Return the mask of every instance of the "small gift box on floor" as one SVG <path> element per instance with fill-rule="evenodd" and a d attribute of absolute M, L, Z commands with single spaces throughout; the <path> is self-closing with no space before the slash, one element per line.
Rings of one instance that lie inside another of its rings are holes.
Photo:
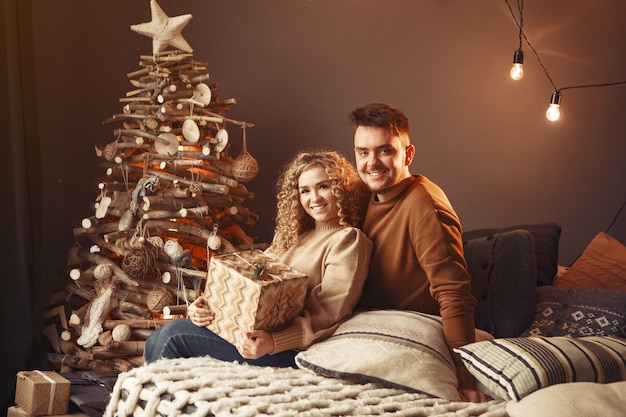
<path fill-rule="evenodd" d="M 34 416 L 65 414 L 68 412 L 71 383 L 65 378 L 56 372 L 35 370 L 33 371 L 21 371 L 17 373 L 15 403 L 28 414 Z"/>
<path fill-rule="evenodd" d="M 239 332 L 248 330 L 259 329 L 271 332 L 281 330 L 288 326 L 302 310 L 307 290 L 307 276 L 293 269 L 259 250 L 252 250 L 211 257 L 209 265 L 204 296 L 209 306 L 215 314 L 215 318 L 209 328 L 221 337 L 233 344 L 237 344 Z"/>

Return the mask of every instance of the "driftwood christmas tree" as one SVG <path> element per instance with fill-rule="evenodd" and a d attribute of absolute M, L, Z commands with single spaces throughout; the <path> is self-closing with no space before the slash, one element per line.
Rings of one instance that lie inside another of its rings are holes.
<path fill-rule="evenodd" d="M 73 230 L 76 242 L 69 255 L 67 264 L 68 284 L 63 294 L 56 297 L 46 315 L 49 325 L 44 329 L 54 351 L 48 355 L 50 362 L 74 368 L 121 372 L 141 364 L 145 339 L 168 320 L 185 314 L 186 306 L 198 296 L 202 288 L 211 254 L 261 247 L 244 231 L 255 223 L 257 216 L 244 206 L 254 195 L 243 184 L 256 176 L 258 167 L 253 157 L 246 152 L 246 129 L 254 125 L 225 117 L 235 99 L 221 100 L 217 84 L 211 83 L 206 62 L 195 61 L 191 48 L 181 35 L 182 28 L 190 21 L 191 15 L 169 18 L 155 1 L 151 1 L 152 22 L 131 26 L 134 31 L 154 38 L 152 55 L 140 56 L 139 69 L 127 74 L 132 87 L 120 100 L 122 110 L 103 122 L 112 127 L 114 139 L 109 143 L 94 150 L 105 170 L 94 206 L 94 213 Z M 242 129 L 243 151 L 236 159 L 229 156 L 229 130 Z"/>

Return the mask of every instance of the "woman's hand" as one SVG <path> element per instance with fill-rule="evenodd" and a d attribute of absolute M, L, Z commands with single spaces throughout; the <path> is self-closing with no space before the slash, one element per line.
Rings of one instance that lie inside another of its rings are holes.
<path fill-rule="evenodd" d="M 197 297 L 188 307 L 187 311 L 187 315 L 191 322 L 197 326 L 201 327 L 205 327 L 212 323 L 214 319 L 215 315 L 210 309 L 206 301 L 203 297 Z"/>
<path fill-rule="evenodd" d="M 271 334 L 263 330 L 253 330 L 251 331 L 243 332 L 240 336 L 238 345 L 236 346 L 240 354 L 247 359 L 257 359 L 273 351 L 274 349 L 274 340 Z"/>

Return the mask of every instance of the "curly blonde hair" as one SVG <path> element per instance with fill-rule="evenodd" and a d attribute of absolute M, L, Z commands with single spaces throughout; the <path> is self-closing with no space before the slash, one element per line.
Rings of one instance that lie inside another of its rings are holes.
<path fill-rule="evenodd" d="M 312 167 L 319 166 L 324 169 L 331 183 L 331 190 L 337 200 L 339 224 L 360 227 L 368 193 L 365 186 L 361 181 L 355 169 L 349 161 L 336 151 L 317 150 L 315 151 L 300 151 L 295 158 L 284 167 L 277 182 L 277 206 L 276 225 L 273 242 L 273 251 L 280 253 L 290 248 L 298 245 L 298 238 L 300 234 L 315 227 L 315 222 L 304 210 L 301 204 L 298 186 L 298 181 L 301 174 Z"/>

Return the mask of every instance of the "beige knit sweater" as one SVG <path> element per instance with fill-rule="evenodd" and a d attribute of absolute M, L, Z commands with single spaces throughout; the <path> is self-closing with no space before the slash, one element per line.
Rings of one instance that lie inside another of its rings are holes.
<path fill-rule="evenodd" d="M 300 235 L 297 246 L 278 256 L 283 263 L 308 276 L 306 297 L 304 309 L 288 328 L 272 334 L 275 344 L 274 354 L 289 349 L 304 350 L 314 342 L 329 337 L 339 324 L 351 314 L 360 297 L 368 269 L 372 247 L 372 243 L 359 229 L 340 225 L 338 218 L 324 222 L 317 222 L 315 228 Z"/>

